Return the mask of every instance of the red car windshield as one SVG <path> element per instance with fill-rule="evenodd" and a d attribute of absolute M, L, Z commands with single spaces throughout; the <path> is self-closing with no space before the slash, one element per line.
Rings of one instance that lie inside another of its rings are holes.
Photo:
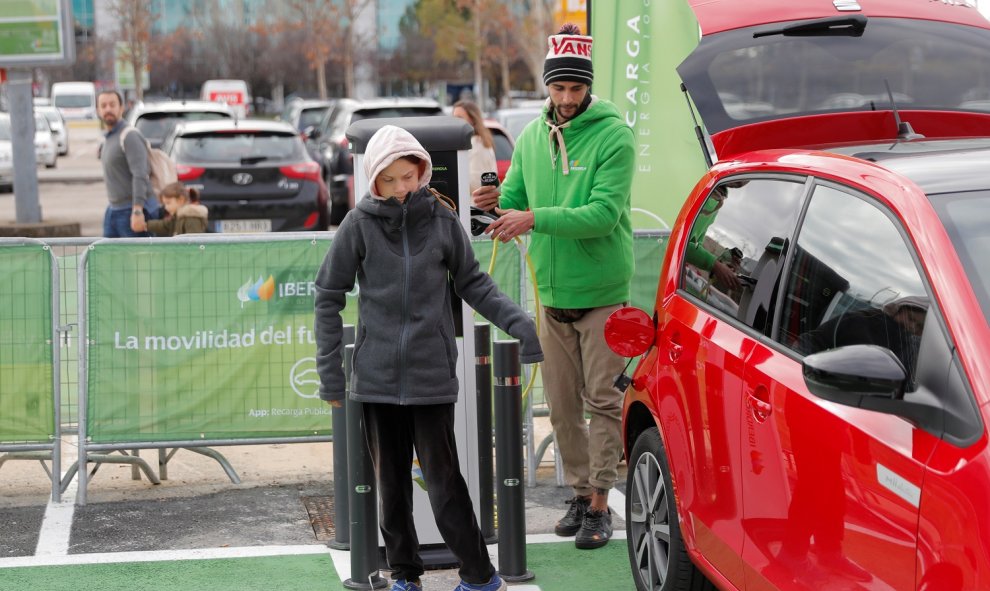
<path fill-rule="evenodd" d="M 876 17 L 868 19 L 859 37 L 854 27 L 838 28 L 828 32 L 785 32 L 788 22 L 727 31 L 704 37 L 695 51 L 677 68 L 710 134 L 757 121 L 839 111 L 889 110 L 888 84 L 898 110 L 954 110 L 990 112 L 990 77 L 985 66 L 990 62 L 990 33 L 987 29 L 935 21 Z"/>

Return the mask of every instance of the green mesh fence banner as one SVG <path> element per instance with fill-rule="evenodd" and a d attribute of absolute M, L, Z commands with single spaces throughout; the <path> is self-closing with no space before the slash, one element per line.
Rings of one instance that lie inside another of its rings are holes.
<path fill-rule="evenodd" d="M 130 441 L 166 441 L 326 435 L 331 433 L 331 407 L 318 398 L 314 329 L 314 277 L 331 242 L 326 239 L 231 243 L 226 242 L 125 244 L 95 243 L 86 260 L 88 357 L 87 406 L 88 434 L 94 443 Z M 349 304 L 344 322 L 353 322 L 357 306 Z"/>
<path fill-rule="evenodd" d="M 52 258 L 48 250 L 39 245 L 0 245 L 0 443 L 49 443 L 54 435 L 54 362 L 52 314 Z"/>
<path fill-rule="evenodd" d="M 524 306 L 526 300 L 521 292 L 520 274 L 521 270 L 520 262 L 521 256 L 519 249 L 513 244 L 500 244 L 495 256 L 495 266 L 492 271 L 491 275 L 502 292 L 519 304 Z M 472 247 L 482 272 L 488 272 L 491 262 L 494 241 L 487 237 L 472 239 Z"/>
<path fill-rule="evenodd" d="M 313 316 L 315 275 L 330 245 L 329 238 L 297 241 L 176 243 L 158 241 L 145 244 L 102 242 L 95 244 L 86 259 L 87 395 L 87 433 L 93 443 L 148 441 L 178 441 L 326 435 L 331 433 L 330 407 L 318 399 Z M 633 304 L 652 311 L 664 245 L 660 236 L 637 236 L 634 241 L 637 269 L 633 282 Z M 512 245 L 500 245 L 493 274 L 500 288 L 518 303 L 528 302 L 532 295 L 521 292 L 522 254 Z M 492 242 L 480 239 L 472 243 L 482 271 L 489 269 Z M 344 310 L 344 323 L 357 324 L 357 289 Z"/>
<path fill-rule="evenodd" d="M 87 432 L 93 443 L 282 437 L 331 434 L 330 407 L 316 397 L 319 384 L 315 366 L 315 337 L 313 333 L 314 279 L 330 243 L 329 239 L 274 242 L 151 243 L 147 245 L 96 243 L 86 259 L 87 288 L 88 378 Z M 501 288 L 518 302 L 520 298 L 519 253 L 515 248 L 500 248 L 494 275 Z M 474 242 L 481 269 L 487 270 L 491 252 L 490 242 Z M 357 289 L 344 310 L 344 323 L 357 324 Z"/>

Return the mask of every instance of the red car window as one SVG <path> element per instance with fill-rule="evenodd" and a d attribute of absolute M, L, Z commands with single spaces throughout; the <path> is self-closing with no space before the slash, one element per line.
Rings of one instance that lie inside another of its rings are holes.
<path fill-rule="evenodd" d="M 803 179 L 788 180 L 774 179 L 742 179 L 729 181 L 716 187 L 705 201 L 695 220 L 689 235 L 681 277 L 681 288 L 704 302 L 763 333 L 770 330 L 769 319 L 787 245 L 793 233 L 806 189 Z"/>

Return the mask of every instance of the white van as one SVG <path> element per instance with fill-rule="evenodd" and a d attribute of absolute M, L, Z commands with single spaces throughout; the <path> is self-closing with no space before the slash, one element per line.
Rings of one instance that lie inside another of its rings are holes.
<path fill-rule="evenodd" d="M 246 82 L 242 80 L 222 79 L 204 81 L 201 91 L 201 99 L 228 104 L 238 118 L 246 118 L 250 111 L 251 96 Z"/>
<path fill-rule="evenodd" d="M 64 119 L 97 119 L 96 96 L 96 88 L 92 82 L 55 82 L 51 88 L 51 96 L 52 104 L 59 109 Z"/>

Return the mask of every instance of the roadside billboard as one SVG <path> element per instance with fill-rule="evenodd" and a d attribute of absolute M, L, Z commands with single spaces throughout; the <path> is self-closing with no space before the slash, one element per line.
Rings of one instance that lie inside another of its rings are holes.
<path fill-rule="evenodd" d="M 129 58 L 130 53 L 127 42 L 119 41 L 115 43 L 114 62 L 114 72 L 117 89 L 125 90 L 136 90 L 134 71 L 133 65 Z M 146 90 L 150 88 L 150 65 L 145 58 L 141 79 L 142 89 Z"/>
<path fill-rule="evenodd" d="M 75 58 L 75 47 L 71 4 L 70 0 L 0 0 L 0 67 L 35 67 L 69 65 L 73 63 Z"/>

